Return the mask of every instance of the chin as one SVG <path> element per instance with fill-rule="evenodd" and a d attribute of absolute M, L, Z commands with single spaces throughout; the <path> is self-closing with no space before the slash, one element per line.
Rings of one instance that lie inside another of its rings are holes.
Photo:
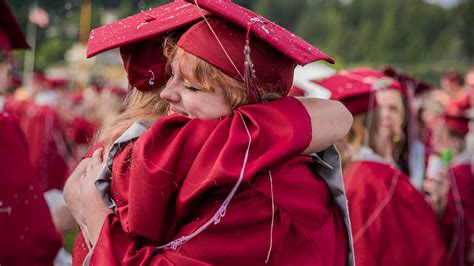
<path fill-rule="evenodd" d="M 171 109 L 169 109 L 167 114 L 168 116 L 176 114 L 179 115 L 183 116 L 190 117 L 187 113 L 182 112 Z"/>

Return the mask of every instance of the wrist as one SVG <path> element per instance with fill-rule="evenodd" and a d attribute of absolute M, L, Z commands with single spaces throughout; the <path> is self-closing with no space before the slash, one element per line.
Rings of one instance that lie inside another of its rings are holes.
<path fill-rule="evenodd" d="M 98 210 L 95 214 L 87 220 L 87 229 L 89 237 L 89 239 L 94 247 L 99 237 L 102 227 L 107 216 L 113 213 L 113 211 L 107 208 L 106 209 L 102 209 Z"/>

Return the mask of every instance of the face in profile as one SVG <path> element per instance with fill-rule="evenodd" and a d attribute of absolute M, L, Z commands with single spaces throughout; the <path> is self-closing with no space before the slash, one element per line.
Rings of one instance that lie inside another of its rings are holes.
<path fill-rule="evenodd" d="M 169 114 L 177 113 L 183 115 L 193 118 L 214 119 L 229 114 L 232 110 L 226 101 L 223 89 L 215 86 L 213 91 L 207 90 L 199 86 L 194 75 L 192 67 L 194 57 L 189 57 L 185 64 L 181 64 L 185 51 L 178 48 L 175 55 L 172 60 L 171 67 L 171 75 L 165 87 L 160 94 L 161 98 L 170 104 Z"/>
<path fill-rule="evenodd" d="M 392 138 L 401 134 L 402 128 L 404 122 L 405 112 L 401 93 L 396 90 L 381 90 L 376 93 L 376 97 L 378 105 L 379 111 L 379 120 L 377 132 L 383 137 Z"/>

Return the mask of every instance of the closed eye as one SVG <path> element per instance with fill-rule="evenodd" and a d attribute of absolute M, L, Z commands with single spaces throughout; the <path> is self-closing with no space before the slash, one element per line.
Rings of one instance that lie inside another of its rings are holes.
<path fill-rule="evenodd" d="M 185 86 L 187 85 L 183 86 L 188 90 L 192 91 L 193 92 L 200 92 L 201 90 L 191 86 Z"/>

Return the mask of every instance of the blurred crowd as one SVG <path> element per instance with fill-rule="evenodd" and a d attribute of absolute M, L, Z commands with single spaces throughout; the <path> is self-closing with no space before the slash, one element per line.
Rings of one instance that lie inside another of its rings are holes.
<path fill-rule="evenodd" d="M 356 262 L 360 265 L 472 265 L 474 261 L 474 220 L 473 133 L 472 126 L 474 94 L 474 68 L 467 69 L 465 73 L 447 71 L 440 79 L 439 84 L 431 85 L 397 69 L 388 67 L 378 70 L 367 68 L 343 69 L 326 77 L 315 79 L 313 83 L 330 92 L 331 98 L 342 102 L 352 113 L 354 120 L 351 130 L 345 138 L 336 145 L 340 154 L 352 228 Z M 292 93 L 301 96 L 309 95 L 314 87 L 306 88 L 294 87 Z"/>
<path fill-rule="evenodd" d="M 330 99 L 342 102 L 353 115 L 354 121 L 349 134 L 336 145 L 341 161 L 351 220 L 356 262 L 360 265 L 474 265 L 474 126 L 474 66 L 463 73 L 446 71 L 437 84 L 429 84 L 398 69 L 387 67 L 382 69 L 360 68 L 339 70 L 334 73 L 311 79 L 312 87 L 294 86 L 290 94 L 297 97 L 313 95 L 314 86 L 329 91 Z M 0 265 L 25 251 L 19 247 L 36 247 L 32 251 L 46 265 L 55 260 L 57 264 L 66 265 L 71 263 L 70 255 L 62 248 L 64 241 L 62 237 L 77 230 L 77 225 L 67 208 L 61 192 L 68 177 L 87 151 L 94 146 L 101 128 L 114 126 L 116 117 L 124 111 L 131 90 L 111 80 L 100 79 L 83 87 L 77 86 L 72 77 L 35 72 L 30 87 L 22 84 L 23 77 L 12 75 L 12 56 L 10 47 L 0 47 L 0 122 L 14 121 L 19 126 L 11 132 L 0 132 L 2 146 L 2 165 L 14 164 L 15 172 L 2 172 L 0 194 L 0 221 L 14 210 L 25 209 L 23 217 L 0 226 L 0 237 L 11 235 L 11 241 L 1 240 Z M 15 135 L 22 135 L 26 143 L 14 143 Z M 25 170 L 24 180 L 18 182 L 21 169 Z M 25 146 L 25 153 L 17 155 L 17 148 Z M 46 228 L 35 229 L 38 224 Z"/>

